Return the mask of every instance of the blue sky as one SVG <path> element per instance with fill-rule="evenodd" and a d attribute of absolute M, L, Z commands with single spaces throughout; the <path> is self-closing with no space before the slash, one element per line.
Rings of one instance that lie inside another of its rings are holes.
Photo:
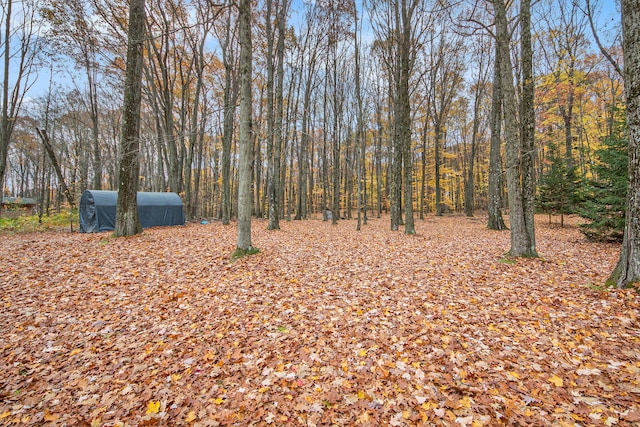
<path fill-rule="evenodd" d="M 601 39 L 606 45 L 609 44 L 611 35 L 615 33 L 616 28 L 619 26 L 620 16 L 618 0 L 599 0 L 600 5 L 597 10 L 599 12 L 598 17 L 598 27 Z M 48 89 L 49 85 L 49 69 L 46 67 L 38 73 L 38 80 L 33 86 L 28 95 L 32 97 L 44 96 Z M 291 14 L 294 22 L 302 16 L 307 4 L 315 0 L 293 0 Z M 63 85 L 72 86 L 68 73 L 65 74 L 58 74 L 53 78 Z M 362 6 L 362 2 L 357 0 L 359 10 Z M 69 63 L 69 68 L 72 69 L 73 65 Z"/>

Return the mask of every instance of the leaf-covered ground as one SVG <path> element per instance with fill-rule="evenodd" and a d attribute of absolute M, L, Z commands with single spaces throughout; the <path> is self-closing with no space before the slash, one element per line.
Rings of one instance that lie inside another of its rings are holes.
<path fill-rule="evenodd" d="M 598 289 L 617 260 L 618 246 L 586 242 L 575 227 L 562 229 L 539 222 L 537 239 L 541 259 L 504 259 L 510 234 L 486 230 L 486 219 L 432 218 L 417 223 L 417 236 L 388 231 L 388 219 L 373 220 L 358 233 L 354 221 L 342 221 L 337 227 L 321 221 L 283 222 L 281 232 L 266 231 L 266 222 L 255 221 L 253 242 L 262 252 L 231 264 L 228 258 L 235 248 L 236 228 L 217 223 L 148 230 L 141 236 L 114 240 L 107 234 L 52 233 L 3 235 L 0 259 L 0 425 L 165 425 L 380 426 L 429 425 L 456 426 L 609 425 L 628 426 L 640 423 L 640 295 L 633 290 L 604 292 Z"/>

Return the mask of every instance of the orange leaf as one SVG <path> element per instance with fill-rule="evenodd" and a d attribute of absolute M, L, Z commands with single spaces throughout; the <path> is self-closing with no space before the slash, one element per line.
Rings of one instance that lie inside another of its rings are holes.
<path fill-rule="evenodd" d="M 47 421 L 57 421 L 60 417 L 60 415 L 50 413 L 49 411 L 45 409 L 44 416 L 44 420 Z"/>

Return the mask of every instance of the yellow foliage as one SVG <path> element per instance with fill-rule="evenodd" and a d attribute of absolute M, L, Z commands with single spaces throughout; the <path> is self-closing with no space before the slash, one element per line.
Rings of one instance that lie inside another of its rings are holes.
<path fill-rule="evenodd" d="M 563 386 L 563 382 L 562 378 L 561 378 L 556 375 L 554 375 L 547 380 L 558 387 L 562 387 Z"/>
<path fill-rule="evenodd" d="M 160 409 L 160 401 L 152 401 L 148 402 L 146 414 L 149 415 L 154 415 L 158 413 Z"/>

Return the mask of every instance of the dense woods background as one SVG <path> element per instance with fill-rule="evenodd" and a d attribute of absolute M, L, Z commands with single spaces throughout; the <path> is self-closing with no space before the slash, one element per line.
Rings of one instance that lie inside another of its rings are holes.
<path fill-rule="evenodd" d="M 264 0 L 253 4 L 253 115 L 252 214 L 266 219 L 271 205 L 280 218 L 302 219 L 334 212 L 333 219 L 390 213 L 396 225 L 408 219 L 408 210 L 421 219 L 427 213 L 467 212 L 488 208 L 491 169 L 496 177 L 500 208 L 506 205 L 505 144 L 498 145 L 491 165 L 492 94 L 496 93 L 496 11 L 503 1 L 318 1 Z M 76 201 L 84 189 L 117 189 L 118 151 L 126 49 L 128 5 L 108 0 L 2 1 L 3 104 L 1 134 L 5 196 L 36 198 L 43 213 L 64 207 L 63 180 Z M 176 191 L 183 199 L 188 217 L 215 217 L 227 222 L 237 214 L 240 72 L 237 4 L 207 0 L 148 0 L 145 40 L 139 183 L 142 191 Z M 555 213 L 575 212 L 579 203 L 585 216 L 596 208 L 581 204 L 610 179 L 607 154 L 625 140 L 621 45 L 618 22 L 602 22 L 603 10 L 595 1 L 541 0 L 531 7 L 531 23 L 535 120 L 532 158 L 534 181 L 539 182 L 538 209 Z M 516 107 L 520 112 L 526 98 L 523 81 L 521 2 L 505 4 Z M 43 146 L 38 129 L 49 138 L 62 175 L 59 177 Z M 498 122 L 509 115 L 498 111 Z M 609 213 L 623 219 L 623 211 Z"/>

